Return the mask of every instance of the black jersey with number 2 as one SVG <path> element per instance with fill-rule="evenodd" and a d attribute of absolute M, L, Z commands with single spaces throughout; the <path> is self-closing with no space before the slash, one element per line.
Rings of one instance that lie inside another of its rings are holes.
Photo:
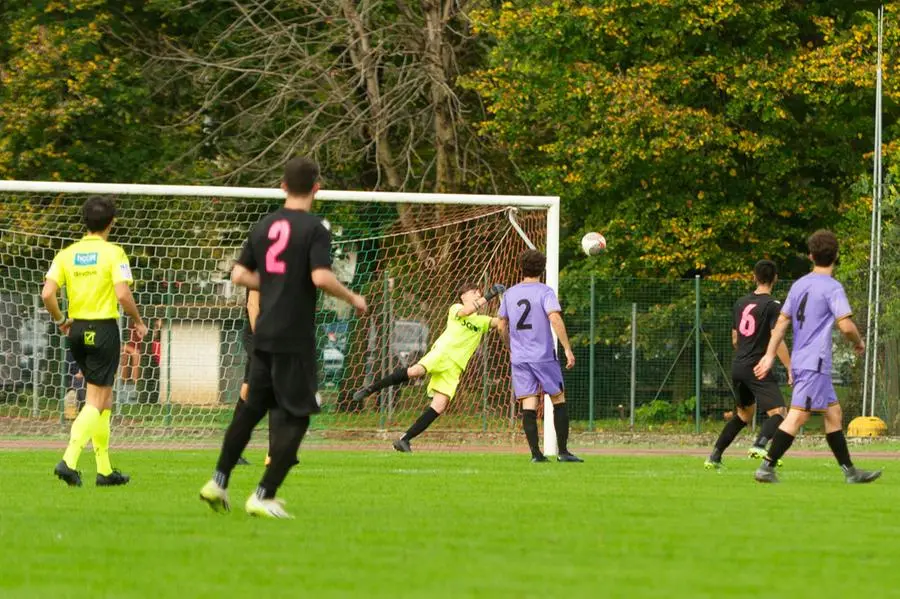
<path fill-rule="evenodd" d="M 275 353 L 302 353 L 315 356 L 315 318 L 317 291 L 311 277 L 312 270 L 331 267 L 330 245 L 332 239 L 321 218 L 304 211 L 282 208 L 262 218 L 252 230 L 237 263 L 260 274 L 260 310 L 256 323 L 254 338 L 254 349 Z"/>
<path fill-rule="evenodd" d="M 765 354 L 771 337 L 771 331 L 775 325 L 781 310 L 781 304 L 770 295 L 751 293 L 741 298 L 735 303 L 733 311 L 733 329 L 737 331 L 737 345 L 734 356 L 734 363 L 753 367 Z"/>

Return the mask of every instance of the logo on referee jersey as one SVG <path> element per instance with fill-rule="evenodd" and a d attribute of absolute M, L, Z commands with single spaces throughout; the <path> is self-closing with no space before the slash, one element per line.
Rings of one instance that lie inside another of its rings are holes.
<path fill-rule="evenodd" d="M 98 261 L 98 252 L 90 252 L 82 253 L 78 252 L 80 253 L 75 253 L 74 260 L 74 266 L 93 266 L 97 265 Z"/>
<path fill-rule="evenodd" d="M 85 345 L 90 346 L 95 346 L 95 339 L 96 331 L 84 331 L 84 341 Z"/>
<path fill-rule="evenodd" d="M 120 275 L 125 279 L 132 279 L 132 274 L 129 265 L 126 263 L 124 263 L 119 266 L 120 271 Z"/>

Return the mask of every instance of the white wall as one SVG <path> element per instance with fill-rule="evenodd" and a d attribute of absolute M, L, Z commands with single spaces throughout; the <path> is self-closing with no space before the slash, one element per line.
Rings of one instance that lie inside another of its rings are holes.
<path fill-rule="evenodd" d="M 165 403 L 169 381 L 167 376 L 168 352 L 171 351 L 171 374 L 172 396 L 170 400 L 174 403 L 204 405 L 218 405 L 220 372 L 220 325 L 216 323 L 189 322 L 175 323 L 171 327 L 171 348 L 168 342 L 168 333 L 164 325 L 161 334 L 160 403 Z"/>

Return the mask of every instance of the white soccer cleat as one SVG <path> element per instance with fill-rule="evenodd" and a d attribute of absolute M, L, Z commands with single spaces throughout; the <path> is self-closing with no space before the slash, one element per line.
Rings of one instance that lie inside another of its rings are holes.
<path fill-rule="evenodd" d="M 200 491 L 200 499 L 207 503 L 214 511 L 222 513 L 230 511 L 230 505 L 227 490 L 218 485 L 214 480 L 209 480 Z"/>
<path fill-rule="evenodd" d="M 281 519 L 292 519 L 295 518 L 284 509 L 284 500 L 278 498 L 268 499 L 259 499 L 255 492 L 247 500 L 245 504 L 245 510 L 249 515 L 259 517 Z"/>

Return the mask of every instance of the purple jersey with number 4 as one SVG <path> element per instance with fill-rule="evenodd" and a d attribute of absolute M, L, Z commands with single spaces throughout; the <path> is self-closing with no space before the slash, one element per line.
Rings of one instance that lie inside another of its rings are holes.
<path fill-rule="evenodd" d="M 852 311 L 842 285 L 831 276 L 815 273 L 810 273 L 797 280 L 792 286 L 781 311 L 785 315 L 791 318 L 793 329 L 793 347 L 791 357 L 792 371 L 808 370 L 830 375 L 832 366 L 832 331 L 836 321 L 851 315 Z"/>
<path fill-rule="evenodd" d="M 548 286 L 539 282 L 518 283 L 503 294 L 498 316 L 509 321 L 511 364 L 518 364 L 548 362 L 556 362 L 555 341 L 553 337 L 548 315 L 553 312 L 561 312 L 561 307 L 554 291 Z"/>

